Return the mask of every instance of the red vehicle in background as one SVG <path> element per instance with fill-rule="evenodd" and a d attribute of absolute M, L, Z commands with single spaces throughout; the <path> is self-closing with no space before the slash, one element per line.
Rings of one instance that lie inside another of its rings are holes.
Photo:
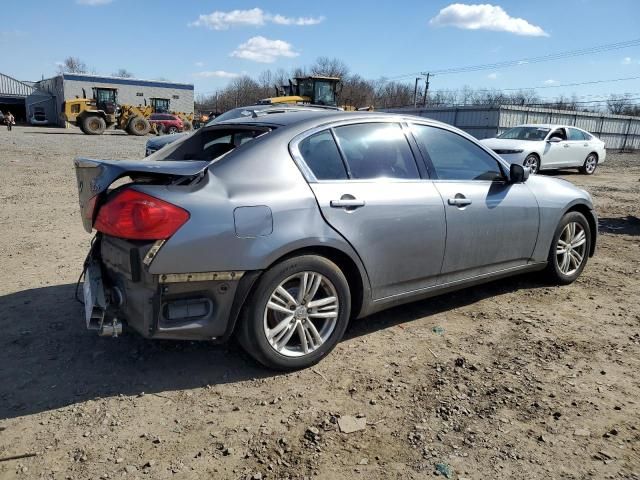
<path fill-rule="evenodd" d="M 165 113 L 155 113 L 150 116 L 148 120 L 151 125 L 155 126 L 156 130 L 160 130 L 164 133 L 174 134 L 183 131 L 184 127 L 183 121 L 178 117 L 174 115 Z"/>

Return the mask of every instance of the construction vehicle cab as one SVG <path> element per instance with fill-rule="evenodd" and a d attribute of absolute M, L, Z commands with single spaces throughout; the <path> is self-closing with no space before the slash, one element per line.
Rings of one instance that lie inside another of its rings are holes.
<path fill-rule="evenodd" d="M 284 85 L 276 88 L 276 97 L 267 98 L 259 101 L 258 104 L 310 104 L 317 105 L 336 106 L 337 88 L 340 81 L 339 77 L 316 76 L 295 77 L 295 83 L 289 80 L 289 85 Z"/>

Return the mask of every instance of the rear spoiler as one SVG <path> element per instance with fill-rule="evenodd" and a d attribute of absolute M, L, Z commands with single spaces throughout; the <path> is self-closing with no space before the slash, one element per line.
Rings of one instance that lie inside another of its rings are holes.
<path fill-rule="evenodd" d="M 177 177 L 188 177 L 197 175 L 204 171 L 211 162 L 207 161 L 165 161 L 139 160 L 135 161 L 99 160 L 83 158 L 76 158 L 74 162 L 77 181 L 80 208 L 83 225 L 87 232 L 91 232 L 95 213 L 95 208 L 100 196 L 107 191 L 108 187 L 118 179 L 133 173 L 145 173 L 153 175 L 165 175 Z"/>

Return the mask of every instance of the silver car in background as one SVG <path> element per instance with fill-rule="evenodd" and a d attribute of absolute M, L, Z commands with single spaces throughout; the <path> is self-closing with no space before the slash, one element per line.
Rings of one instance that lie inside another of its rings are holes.
<path fill-rule="evenodd" d="M 75 160 L 82 217 L 86 231 L 98 230 L 85 264 L 84 298 L 87 326 L 103 335 L 119 335 L 123 324 L 149 338 L 225 341 L 235 334 L 248 353 L 267 367 L 288 370 L 311 366 L 326 356 L 343 336 L 349 320 L 394 306 L 517 273 L 545 270 L 548 281 L 568 285 L 579 276 L 596 247 L 597 221 L 590 194 L 561 179 L 533 176 L 519 164 L 511 165 L 467 134 L 451 126 L 419 117 L 376 113 L 298 112 L 235 119 L 205 127 L 142 161 Z M 109 188 L 120 177 L 128 177 L 131 181 Z"/>
<path fill-rule="evenodd" d="M 482 144 L 493 150 L 509 163 L 517 163 L 529 168 L 533 174 L 545 169 L 578 168 L 582 173 L 590 175 L 594 173 L 598 165 L 604 162 L 606 158 L 605 143 L 586 131 L 572 126 L 549 124 L 529 124 L 511 128 L 495 138 L 481 140 Z"/>

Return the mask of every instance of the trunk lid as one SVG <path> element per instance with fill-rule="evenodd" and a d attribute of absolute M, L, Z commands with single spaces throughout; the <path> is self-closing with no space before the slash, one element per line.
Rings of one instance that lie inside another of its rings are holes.
<path fill-rule="evenodd" d="M 96 212 L 96 206 L 111 184 L 120 178 L 132 174 L 147 174 L 152 176 L 189 177 L 197 175 L 204 171 L 211 161 L 153 161 L 149 160 L 135 161 L 100 160 L 77 158 L 74 162 L 77 181 L 80 209 L 83 225 L 87 232 L 91 232 Z"/>

